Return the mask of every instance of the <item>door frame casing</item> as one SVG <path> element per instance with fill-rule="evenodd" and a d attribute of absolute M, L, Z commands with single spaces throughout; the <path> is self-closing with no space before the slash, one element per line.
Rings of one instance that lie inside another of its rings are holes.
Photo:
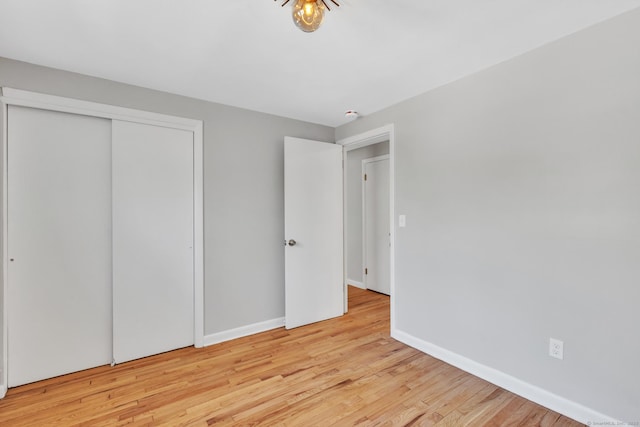
<path fill-rule="evenodd" d="M 362 196 L 362 271 L 368 268 L 367 235 L 366 228 L 367 222 L 366 217 L 366 180 L 362 180 L 361 192 Z M 362 176 L 364 176 L 366 172 L 366 167 L 368 164 L 386 160 L 390 161 L 390 155 L 387 154 L 361 160 Z M 363 273 L 363 278 L 362 282 L 365 288 L 368 289 L 367 275 Z"/>
<path fill-rule="evenodd" d="M 395 237 L 396 231 L 394 226 L 395 210 L 395 137 L 394 124 L 387 124 L 387 125 L 377 128 L 336 141 L 336 144 L 343 145 L 343 158 L 346 159 L 346 153 L 359 148 L 382 142 L 389 141 L 389 189 L 390 239 L 390 316 L 391 334 L 393 335 L 395 330 L 396 320 L 395 285 Z M 348 310 L 348 294 L 346 273 L 347 259 L 346 236 L 348 235 L 346 222 L 347 214 L 346 210 L 347 208 L 346 198 L 347 190 L 347 164 L 346 160 L 343 169 L 343 197 L 345 198 L 343 206 L 344 211 L 343 215 L 344 221 L 344 247 L 343 251 L 344 257 L 344 308 L 345 314 Z"/>
<path fill-rule="evenodd" d="M 7 323 L 8 265 L 8 151 L 8 106 L 12 105 L 110 119 L 127 121 L 184 130 L 193 132 L 194 166 L 193 170 L 194 176 L 194 254 L 194 347 L 204 347 L 204 251 L 203 148 L 203 122 L 198 120 L 81 100 L 44 94 L 2 86 L 0 90 L 0 106 L 3 119 L 1 132 L 2 156 L 2 269 L 2 329 L 2 371 L 0 377 L 0 399 L 7 393 L 7 372 L 8 366 L 7 341 L 8 327 Z"/>

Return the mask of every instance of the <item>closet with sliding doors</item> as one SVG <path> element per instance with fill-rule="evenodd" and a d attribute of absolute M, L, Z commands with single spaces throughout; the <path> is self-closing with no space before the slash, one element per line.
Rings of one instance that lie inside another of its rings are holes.
<path fill-rule="evenodd" d="M 193 120 L 3 88 L 4 140 L 4 201 L 3 371 L 3 384 L 11 387 L 110 363 L 120 363 L 195 344 L 200 347 L 202 339 L 202 122 Z"/>

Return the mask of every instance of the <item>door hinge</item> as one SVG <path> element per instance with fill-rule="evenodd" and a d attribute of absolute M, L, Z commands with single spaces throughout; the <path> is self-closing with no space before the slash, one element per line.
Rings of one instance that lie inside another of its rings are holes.
<path fill-rule="evenodd" d="M 368 275 L 368 268 L 365 268 L 365 275 Z"/>
<path fill-rule="evenodd" d="M 367 174 L 364 174 L 364 181 L 367 181 Z"/>

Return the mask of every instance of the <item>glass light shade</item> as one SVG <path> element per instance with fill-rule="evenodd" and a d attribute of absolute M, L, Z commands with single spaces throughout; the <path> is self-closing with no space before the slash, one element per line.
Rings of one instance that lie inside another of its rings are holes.
<path fill-rule="evenodd" d="M 325 7 L 322 3 L 315 0 L 296 0 L 292 8 L 293 12 L 292 14 L 295 25 L 303 31 L 306 32 L 312 32 L 318 29 L 322 22 L 324 17 L 324 11 Z"/>

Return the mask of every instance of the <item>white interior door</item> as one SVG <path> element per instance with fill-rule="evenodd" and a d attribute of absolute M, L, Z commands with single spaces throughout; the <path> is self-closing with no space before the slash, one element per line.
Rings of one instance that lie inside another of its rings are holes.
<path fill-rule="evenodd" d="M 365 271 L 364 280 L 366 288 L 389 295 L 390 291 L 390 247 L 389 160 L 388 156 L 382 156 L 374 159 L 363 161 L 363 171 L 366 177 L 364 184 L 363 198 L 364 258 Z"/>
<path fill-rule="evenodd" d="M 71 114 L 13 106 L 8 106 L 8 113 L 8 302 L 8 386 L 15 386 L 109 363 L 111 359 L 111 129 L 110 120 Z"/>
<path fill-rule="evenodd" d="M 112 150 L 113 174 L 113 345 L 114 362 L 119 363 L 191 345 L 194 341 L 194 289 L 193 152 L 193 132 L 114 120 Z"/>
<path fill-rule="evenodd" d="M 285 323 L 287 329 L 343 315 L 343 197 L 342 174 L 342 146 L 322 142 L 286 137 L 284 142 L 285 160 L 285 239 L 287 243 L 285 249 Z"/>

